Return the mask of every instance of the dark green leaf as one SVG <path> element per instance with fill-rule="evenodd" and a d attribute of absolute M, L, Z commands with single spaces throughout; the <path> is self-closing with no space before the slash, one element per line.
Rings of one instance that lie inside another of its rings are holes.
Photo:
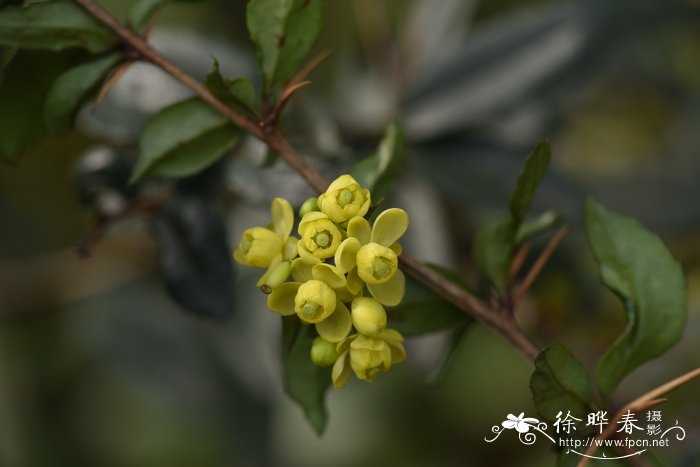
<path fill-rule="evenodd" d="M 523 220 L 528 210 L 536 192 L 539 183 L 547 170 L 551 156 L 550 144 L 546 141 L 541 141 L 534 149 L 527 159 L 524 167 L 518 178 L 515 189 L 510 198 L 510 209 L 511 215 L 516 225 L 519 225 Z"/>
<path fill-rule="evenodd" d="M 315 336 L 310 326 L 301 324 L 297 316 L 282 317 L 283 329 L 283 373 L 285 389 L 288 395 L 300 405 L 310 423 L 319 435 L 325 431 L 328 420 L 328 415 L 324 400 L 326 392 L 331 382 L 330 368 L 321 368 L 314 365 L 311 360 L 310 355 L 311 347 Z"/>
<path fill-rule="evenodd" d="M 379 204 L 390 190 L 395 178 L 405 150 L 405 140 L 402 131 L 396 123 L 392 123 L 387 127 L 376 153 L 360 161 L 350 170 L 350 174 L 356 179 L 361 186 L 370 189 L 373 205 Z"/>
<path fill-rule="evenodd" d="M 406 294 L 401 304 L 388 310 L 391 326 L 406 336 L 425 334 L 453 327 L 460 324 L 468 324 L 472 322 L 471 318 L 451 303 L 408 275 L 406 281 Z M 434 266 L 430 266 L 440 273 L 447 279 L 466 289 L 465 284 L 449 272 Z"/>
<path fill-rule="evenodd" d="M 589 412 L 592 395 L 590 382 L 585 369 L 572 353 L 561 344 L 555 344 L 540 352 L 535 361 L 535 368 L 530 381 L 530 387 L 535 405 L 539 413 L 549 422 L 554 421 L 559 411 L 571 411 L 572 415 L 582 419 Z"/>
<path fill-rule="evenodd" d="M 495 287 L 501 293 L 505 292 L 507 286 L 509 270 L 513 249 L 515 237 L 515 228 L 511 219 L 502 219 L 487 224 L 478 231 L 474 243 L 474 255 L 479 269 L 489 280 Z"/>
<path fill-rule="evenodd" d="M 562 217 L 560 214 L 553 211 L 546 211 L 530 221 L 520 225 L 517 231 L 515 241 L 517 245 L 524 241 L 543 233 L 561 224 L 562 222 Z"/>
<path fill-rule="evenodd" d="M 644 363 L 664 353 L 679 340 L 684 327 L 687 313 L 685 279 L 681 268 L 659 237 L 648 231 L 634 220 L 609 211 L 590 199 L 586 206 L 586 228 L 588 241 L 600 266 L 601 279 L 625 303 L 627 327 L 600 361 L 597 374 L 599 388 L 608 396 L 627 374 Z"/>
<path fill-rule="evenodd" d="M 468 330 L 471 329 L 471 324 L 473 320 L 468 319 L 466 320 L 462 320 L 461 324 L 456 325 L 452 330 L 449 339 L 448 345 L 442 362 L 436 370 L 430 376 L 428 380 L 428 384 L 436 386 L 443 384 L 451 371 L 455 363 L 458 348 L 465 338 Z"/>
<path fill-rule="evenodd" d="M 301 66 L 315 43 L 323 25 L 323 0 L 250 0 L 247 7 L 247 24 L 251 39 L 257 47 L 258 62 L 265 82 L 265 88 L 269 89 L 276 84 L 292 76 Z"/>
<path fill-rule="evenodd" d="M 42 112 L 46 95 L 55 77 L 75 63 L 75 55 L 71 53 L 51 53 L 35 51 L 19 51 L 7 67 L 4 80 L 0 85 L 0 151 L 0 159 L 9 162 L 15 162 L 29 149 L 43 138 L 46 134 L 43 123 Z"/>
<path fill-rule="evenodd" d="M 161 9 L 169 4 L 177 2 L 188 3 L 192 3 L 205 1 L 207 0 L 135 0 L 130 9 L 128 15 L 128 21 L 134 31 L 142 33 L 153 16 Z"/>
<path fill-rule="evenodd" d="M 213 95 L 231 107 L 244 112 L 254 115 L 258 113 L 257 93 L 254 86 L 251 81 L 246 78 L 239 78 L 227 80 L 222 77 L 219 71 L 219 63 L 215 59 L 212 70 L 207 76 L 205 81 L 205 85 Z"/>
<path fill-rule="evenodd" d="M 114 53 L 77 66 L 63 73 L 53 82 L 47 96 L 44 106 L 44 121 L 46 128 L 50 133 L 57 134 L 68 132 L 72 126 L 74 116 L 85 98 L 96 89 L 105 76 L 117 65 L 121 58 L 121 54 Z"/>
<path fill-rule="evenodd" d="M 241 137 L 242 132 L 209 106 L 197 98 L 193 98 L 175 104 L 165 109 L 150 119 L 141 133 L 140 142 L 140 153 L 132 177 L 133 183 L 147 174 L 178 177 L 191 175 L 202 170 L 217 160 L 234 147 Z"/>
<path fill-rule="evenodd" d="M 117 44 L 117 37 L 74 2 L 65 0 L 35 3 L 25 7 L 14 7 L 0 10 L 0 44 L 8 46 L 28 49 L 61 50 L 68 48 L 83 48 L 93 52 L 100 52 Z"/>

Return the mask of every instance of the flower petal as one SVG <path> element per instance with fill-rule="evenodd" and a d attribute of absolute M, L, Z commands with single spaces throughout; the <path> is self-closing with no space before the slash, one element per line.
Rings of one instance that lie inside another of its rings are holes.
<path fill-rule="evenodd" d="M 357 268 L 353 268 L 347 275 L 347 289 L 350 294 L 355 295 L 359 294 L 362 290 L 365 284 L 360 278 L 357 272 Z"/>
<path fill-rule="evenodd" d="M 298 239 L 295 237 L 288 237 L 285 241 L 283 248 L 283 255 L 285 260 L 292 260 L 298 256 L 298 251 L 297 247 Z"/>
<path fill-rule="evenodd" d="M 349 380 L 352 373 L 351 367 L 348 364 L 348 352 L 347 350 L 341 354 L 334 364 L 332 370 L 332 379 L 334 387 L 338 389 L 341 389 L 346 386 Z"/>
<path fill-rule="evenodd" d="M 397 306 L 401 301 L 405 293 L 405 277 L 401 270 L 397 270 L 394 276 L 388 282 L 381 284 L 367 284 L 368 290 L 375 299 L 385 306 Z"/>
<path fill-rule="evenodd" d="M 271 206 L 272 224 L 275 232 L 283 241 L 287 239 L 291 233 L 294 221 L 294 217 L 293 210 L 290 203 L 285 198 L 277 198 L 273 199 Z"/>
<path fill-rule="evenodd" d="M 312 278 L 324 282 L 334 289 L 339 289 L 346 286 L 346 278 L 337 268 L 329 264 L 321 263 L 322 264 L 317 264 L 312 267 Z"/>
<path fill-rule="evenodd" d="M 324 339 L 330 342 L 336 343 L 342 341 L 349 333 L 352 327 L 351 315 L 347 308 L 342 302 L 338 302 L 335 311 L 326 319 L 316 324 L 316 329 L 319 335 Z"/>
<path fill-rule="evenodd" d="M 391 353 L 391 359 L 392 365 L 400 363 L 404 361 L 406 357 L 406 353 L 405 348 L 402 343 L 398 342 L 399 343 L 389 341 L 385 341 L 390 349 Z"/>
<path fill-rule="evenodd" d="M 356 264 L 356 256 L 358 251 L 362 245 L 358 239 L 354 237 L 349 237 L 341 243 L 336 251 L 334 259 L 336 265 L 341 273 L 346 273 L 352 270 Z"/>
<path fill-rule="evenodd" d="M 507 420 L 502 422 L 502 426 L 507 429 L 512 429 L 516 427 L 517 421 Z"/>
<path fill-rule="evenodd" d="M 520 433 L 526 433 L 528 432 L 530 427 L 528 424 L 520 422 L 518 422 L 517 424 L 516 422 L 515 429 Z"/>
<path fill-rule="evenodd" d="M 347 227 L 347 231 L 348 237 L 354 237 L 358 239 L 361 244 L 365 244 L 369 242 L 371 233 L 371 228 L 368 221 L 362 217 L 356 217 L 349 220 Z"/>
<path fill-rule="evenodd" d="M 384 211 L 377 217 L 372 228 L 370 239 L 371 242 L 375 242 L 387 247 L 391 246 L 404 234 L 408 227 L 409 222 L 407 213 L 403 209 L 397 208 L 392 208 Z"/>
<path fill-rule="evenodd" d="M 295 282 L 287 282 L 273 289 L 267 298 L 267 305 L 270 310 L 283 316 L 295 314 L 295 297 L 301 283 Z"/>
<path fill-rule="evenodd" d="M 303 283 L 308 281 L 312 279 L 311 268 L 313 266 L 305 262 L 300 258 L 298 258 L 291 262 L 292 266 L 291 275 L 294 281 Z"/>
<path fill-rule="evenodd" d="M 299 241 L 297 244 L 297 248 L 300 258 L 305 262 L 310 265 L 322 263 L 321 259 L 317 257 L 307 250 L 303 242 Z"/>

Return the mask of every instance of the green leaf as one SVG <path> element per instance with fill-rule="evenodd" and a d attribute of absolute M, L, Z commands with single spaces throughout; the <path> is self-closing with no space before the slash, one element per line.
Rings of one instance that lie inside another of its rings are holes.
<path fill-rule="evenodd" d="M 434 386 L 438 386 L 444 383 L 455 364 L 456 357 L 458 353 L 457 351 L 461 344 L 464 340 L 468 330 L 471 329 L 472 319 L 462 320 L 460 324 L 454 326 L 450 334 L 447 348 L 442 362 L 434 372 L 428 377 L 427 384 Z"/>
<path fill-rule="evenodd" d="M 560 225 L 563 221 L 562 217 L 559 213 L 552 211 L 546 211 L 528 222 L 521 224 L 517 230 L 515 242 L 519 244 L 525 241 Z"/>
<path fill-rule="evenodd" d="M 621 298 L 626 310 L 626 328 L 600 361 L 597 372 L 598 384 L 603 394 L 608 396 L 626 375 L 644 363 L 663 354 L 678 341 L 684 329 L 687 312 L 685 279 L 681 268 L 659 237 L 648 231 L 634 220 L 612 212 L 595 202 L 589 199 L 586 205 L 585 223 L 588 241 L 600 268 L 601 277 L 606 286 Z"/>
<path fill-rule="evenodd" d="M 548 167 L 551 156 L 551 150 L 548 141 L 542 141 L 535 147 L 533 151 L 526 160 L 524 168 L 518 178 L 515 189 L 511 196 L 509 205 L 512 218 L 516 225 L 519 225 L 523 220 L 535 195 L 538 186 Z"/>
<path fill-rule="evenodd" d="M 411 277 L 406 275 L 406 294 L 401 304 L 388 310 L 389 318 L 392 327 L 407 336 L 424 334 L 450 328 L 462 324 L 468 324 L 472 322 L 471 318 L 451 303 Z M 466 289 L 466 285 L 451 273 L 436 266 L 430 266 L 435 270 L 452 282 Z"/>
<path fill-rule="evenodd" d="M 590 411 L 590 404 L 592 399 L 591 384 L 585 369 L 572 353 L 561 344 L 555 344 L 540 352 L 535 361 L 535 369 L 531 377 L 530 386 L 536 408 L 545 420 L 550 422 L 555 421 L 558 411 L 571 411 L 572 415 L 584 419 L 586 414 Z"/>
<path fill-rule="evenodd" d="M 390 190 L 395 178 L 405 151 L 405 141 L 403 133 L 397 123 L 391 123 L 387 128 L 378 147 L 376 153 L 360 161 L 350 170 L 350 174 L 355 178 L 360 185 L 370 190 L 373 205 L 378 205 Z"/>
<path fill-rule="evenodd" d="M 150 119 L 142 131 L 139 144 L 140 152 L 132 175 L 131 182 L 137 181 L 147 174 L 178 177 L 191 175 L 202 170 L 213 163 L 234 147 L 242 135 L 241 131 L 208 105 L 197 98 L 193 98 L 175 104 L 166 108 Z"/>
<path fill-rule="evenodd" d="M 241 111 L 257 116 L 258 110 L 257 93 L 252 82 L 246 78 L 238 78 L 230 80 L 225 80 L 220 74 L 218 61 L 214 60 L 212 71 L 206 76 L 205 85 L 214 96 L 229 106 Z"/>
<path fill-rule="evenodd" d="M 505 292 L 508 284 L 508 278 L 511 259 L 513 252 L 515 237 L 515 228 L 511 219 L 500 219 L 487 224 L 478 231 L 474 243 L 474 255 L 479 269 L 489 280 L 500 293 Z"/>
<path fill-rule="evenodd" d="M 187 3 L 194 3 L 206 1 L 207 0 L 136 0 L 131 6 L 128 13 L 128 20 L 129 24 L 133 30 L 139 33 L 143 32 L 152 18 L 159 10 L 172 3 L 178 2 Z"/>
<path fill-rule="evenodd" d="M 13 7 L 0 10 L 0 44 L 7 46 L 28 49 L 38 49 L 58 51 L 68 48 L 83 48 L 95 53 L 103 51 L 117 44 L 117 37 L 74 2 L 65 0 L 47 2 L 33 3 L 25 7 Z"/>
<path fill-rule="evenodd" d="M 251 39 L 257 47 L 258 64 L 264 78 L 265 88 L 269 90 L 276 84 L 288 79 L 300 68 L 316 41 L 323 25 L 323 0 L 250 0 L 247 7 L 247 24 Z"/>
<path fill-rule="evenodd" d="M 64 72 L 54 81 L 49 90 L 44 106 L 44 122 L 47 130 L 53 134 L 60 134 L 68 132 L 71 128 L 75 114 L 84 100 L 95 90 L 104 78 L 119 62 L 122 57 L 118 52 L 79 65 Z"/>
<path fill-rule="evenodd" d="M 285 390 L 290 397 L 300 405 L 311 425 L 319 435 L 323 433 L 327 427 L 328 415 L 324 400 L 326 392 L 331 382 L 330 368 L 321 368 L 314 365 L 310 357 L 311 348 L 315 335 L 310 326 L 301 324 L 297 316 L 282 317 L 283 329 L 282 337 L 283 341 L 283 374 Z"/>
<path fill-rule="evenodd" d="M 55 77 L 76 62 L 76 56 L 72 53 L 50 53 L 38 51 L 19 51 L 7 67 L 4 79 L 0 85 L 0 155 L 0 159 L 9 162 L 16 162 L 28 150 L 42 139 L 47 134 L 43 124 L 42 111 L 47 93 Z"/>

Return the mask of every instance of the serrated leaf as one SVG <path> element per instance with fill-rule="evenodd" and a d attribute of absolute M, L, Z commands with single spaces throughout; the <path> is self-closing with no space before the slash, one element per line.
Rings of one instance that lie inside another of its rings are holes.
<path fill-rule="evenodd" d="M 561 224 L 563 220 L 562 216 L 558 213 L 553 211 L 546 211 L 530 221 L 522 223 L 517 230 L 515 241 L 517 245 L 524 241 L 534 237 L 551 229 Z"/>
<path fill-rule="evenodd" d="M 535 195 L 538 186 L 548 167 L 551 156 L 551 150 L 548 141 L 543 141 L 538 144 L 527 158 L 523 169 L 518 178 L 515 189 L 511 196 L 509 206 L 512 217 L 516 225 L 519 225 L 525 217 Z"/>
<path fill-rule="evenodd" d="M 611 212 L 599 204 L 589 199 L 586 205 L 585 223 L 588 242 L 600 267 L 602 281 L 622 300 L 626 310 L 626 327 L 620 336 L 599 362 L 597 374 L 598 384 L 603 394 L 609 396 L 622 379 L 630 372 L 646 362 L 663 354 L 678 341 L 683 331 L 687 314 L 685 281 L 682 269 L 659 237 L 650 232 L 633 219 Z"/>
<path fill-rule="evenodd" d="M 165 109 L 150 119 L 142 131 L 139 144 L 140 152 L 132 177 L 131 182 L 137 181 L 147 174 L 178 177 L 195 174 L 213 163 L 232 149 L 239 140 L 242 134 L 241 130 L 229 123 L 226 119 L 205 103 L 195 97 L 175 104 Z"/>
<path fill-rule="evenodd" d="M 325 403 L 325 394 L 331 382 L 330 368 L 321 368 L 314 365 L 310 357 L 311 347 L 315 336 L 309 325 L 301 324 L 297 316 L 282 317 L 283 330 L 282 334 L 283 346 L 283 374 L 285 390 L 290 397 L 302 408 L 310 424 L 319 435 L 325 431 L 328 421 L 328 415 Z"/>
<path fill-rule="evenodd" d="M 350 174 L 357 180 L 360 185 L 369 189 L 371 193 L 373 206 L 379 204 L 389 192 L 397 174 L 400 163 L 405 151 L 405 138 L 399 126 L 395 123 L 391 123 L 387 128 L 380 142 L 376 153 L 360 161 L 350 170 Z"/>
<path fill-rule="evenodd" d="M 206 1 L 208 0 L 135 0 L 131 6 L 128 13 L 128 21 L 133 30 L 137 32 L 142 33 L 152 18 L 159 10 L 172 3 L 180 2 L 181 3 L 197 3 Z"/>
<path fill-rule="evenodd" d="M 411 277 L 406 275 L 406 294 L 400 305 L 388 309 L 391 326 L 403 334 L 407 336 L 424 334 L 471 323 L 472 319 L 458 308 L 451 303 Z M 466 289 L 465 284 L 459 278 L 439 267 L 430 266 L 435 270 L 452 282 Z"/>
<path fill-rule="evenodd" d="M 17 47 L 27 49 L 39 49 L 56 51 L 71 48 L 83 48 L 95 53 L 103 51 L 117 44 L 117 39 L 115 35 L 74 2 L 65 0 L 47 2 L 33 3 L 25 7 L 12 7 L 0 10 L 0 44 L 12 47 Z"/>
<path fill-rule="evenodd" d="M 205 80 L 205 85 L 212 94 L 229 106 L 241 111 L 254 115 L 258 113 L 257 93 L 252 82 L 246 78 L 238 78 L 230 80 L 224 79 L 220 74 L 218 61 L 214 60 L 213 67 Z"/>
<path fill-rule="evenodd" d="M 561 344 L 555 344 L 540 352 L 535 361 L 535 369 L 531 377 L 530 386 L 536 408 L 542 417 L 549 422 L 554 421 L 559 411 L 571 411 L 572 415 L 582 419 L 589 412 L 592 395 L 590 381 L 585 369 L 572 353 Z"/>
<path fill-rule="evenodd" d="M 513 251 L 515 236 L 515 228 L 512 219 L 503 219 L 489 222 L 477 232 L 474 243 L 474 254 L 479 270 L 484 274 L 500 293 L 505 292 L 507 286 L 510 263 Z"/>
<path fill-rule="evenodd" d="M 45 126 L 49 133 L 56 134 L 67 133 L 71 128 L 75 114 L 84 100 L 91 92 L 95 90 L 107 74 L 115 67 L 122 57 L 118 52 L 79 65 L 66 71 L 57 77 L 50 87 L 44 106 L 44 120 Z"/>
<path fill-rule="evenodd" d="M 16 162 L 28 150 L 42 139 L 46 134 L 43 123 L 42 112 L 45 98 L 53 80 L 61 73 L 76 62 L 75 53 L 51 53 L 39 51 L 19 51 L 7 67 L 5 77 L 0 86 L 0 155 L 0 159 L 9 162 Z"/>
<path fill-rule="evenodd" d="M 323 0 L 250 0 L 247 7 L 247 24 L 251 40 L 256 44 L 259 67 L 264 78 L 265 88 L 269 90 L 275 85 L 289 78 L 300 68 L 316 41 L 321 30 L 323 22 Z"/>

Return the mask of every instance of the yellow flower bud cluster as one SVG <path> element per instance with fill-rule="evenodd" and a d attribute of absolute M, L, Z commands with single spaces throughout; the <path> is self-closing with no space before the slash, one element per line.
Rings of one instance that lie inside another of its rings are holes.
<path fill-rule="evenodd" d="M 289 202 L 279 197 L 273 200 L 271 209 L 272 223 L 267 227 L 254 227 L 245 231 L 233 254 L 235 261 L 245 265 L 267 269 L 257 284 L 268 295 L 267 304 L 270 310 L 281 315 L 296 315 L 302 322 L 314 325 L 318 336 L 313 342 L 310 358 L 318 366 L 331 366 L 334 387 L 343 388 L 353 372 L 361 380 L 370 381 L 406 358 L 399 331 L 387 328 L 387 313 L 384 306 L 397 306 L 405 294 L 405 279 L 397 263 L 402 249 L 397 242 L 408 228 L 408 215 L 402 209 L 392 208 L 379 213 L 372 226 L 366 218 L 371 202 L 370 192 L 349 175 L 342 175 L 330 184 L 326 192 L 303 203 L 297 228 L 298 238 L 291 235 L 295 216 Z"/>

